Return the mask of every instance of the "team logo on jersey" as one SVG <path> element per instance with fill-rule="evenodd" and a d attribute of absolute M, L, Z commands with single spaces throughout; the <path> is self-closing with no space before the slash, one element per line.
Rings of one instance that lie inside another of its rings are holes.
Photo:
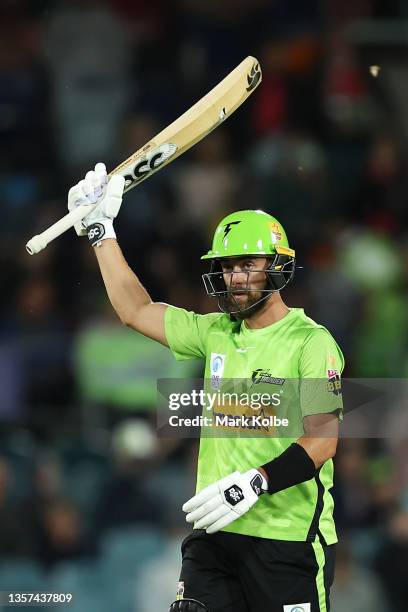
<path fill-rule="evenodd" d="M 328 379 L 327 386 L 328 391 L 332 393 L 337 396 L 342 394 L 341 383 L 341 379 L 340 372 L 335 369 L 328 369 L 327 372 Z"/>
<path fill-rule="evenodd" d="M 298 604 L 292 605 L 294 604 L 284 605 L 283 608 L 283 612 L 311 612 L 311 604 L 309 603 L 301 603 L 303 604 Z"/>
<path fill-rule="evenodd" d="M 210 364 L 211 388 L 216 390 L 220 389 L 221 381 L 224 372 L 225 362 L 225 354 L 211 353 Z"/>
<path fill-rule="evenodd" d="M 253 384 L 259 384 L 263 383 L 279 385 L 283 385 L 286 379 L 272 376 L 269 369 L 258 368 L 252 372 L 251 380 Z"/>

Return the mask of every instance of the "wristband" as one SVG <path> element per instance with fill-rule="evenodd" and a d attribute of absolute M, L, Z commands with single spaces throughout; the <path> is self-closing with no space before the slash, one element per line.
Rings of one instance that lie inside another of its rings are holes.
<path fill-rule="evenodd" d="M 87 228 L 87 232 L 89 241 L 92 246 L 99 246 L 102 240 L 109 238 L 116 238 L 116 236 L 111 219 L 104 219 L 100 221 L 90 224 Z"/>
<path fill-rule="evenodd" d="M 303 447 L 296 443 L 292 443 L 283 453 L 273 460 L 261 466 L 265 471 L 268 477 L 268 493 L 273 494 L 311 479 L 315 477 L 317 471 L 313 461 Z"/>

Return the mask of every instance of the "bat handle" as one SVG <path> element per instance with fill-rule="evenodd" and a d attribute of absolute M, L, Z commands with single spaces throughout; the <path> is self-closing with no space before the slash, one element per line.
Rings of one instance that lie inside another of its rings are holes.
<path fill-rule="evenodd" d="M 45 249 L 48 244 L 77 223 L 90 213 L 94 209 L 97 204 L 93 205 L 83 205 L 79 206 L 41 233 L 33 237 L 27 242 L 26 247 L 27 252 L 31 255 L 36 254 Z"/>

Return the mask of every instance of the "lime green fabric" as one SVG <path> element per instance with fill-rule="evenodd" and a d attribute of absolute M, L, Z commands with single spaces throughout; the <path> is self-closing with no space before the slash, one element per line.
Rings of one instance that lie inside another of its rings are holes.
<path fill-rule="evenodd" d="M 341 393 L 329 391 L 328 383 L 342 371 L 344 364 L 342 353 L 329 332 L 306 316 L 302 309 L 292 309 L 284 318 L 265 328 L 254 330 L 248 329 L 245 323 L 233 322 L 225 313 L 201 315 L 169 306 L 165 319 L 167 340 L 175 357 L 182 360 L 202 357 L 206 359 L 205 378 L 211 388 L 223 382 L 230 388 L 238 380 L 254 391 L 289 394 L 289 413 L 298 435 L 272 436 L 273 432 L 253 431 L 248 433 L 231 427 L 222 432 L 204 430 L 200 443 L 197 480 L 197 491 L 236 470 L 243 471 L 259 466 L 278 456 L 303 433 L 302 416 L 318 413 L 342 411 Z M 318 523 L 327 543 L 337 542 L 333 516 L 333 500 L 329 490 L 332 486 L 333 465 L 331 460 L 326 462 L 320 471 L 320 483 L 313 479 L 270 496 L 265 494 L 250 511 L 224 530 L 232 532 L 274 539 L 293 540 L 307 540 L 318 500 L 323 504 Z M 307 391 L 307 377 L 314 386 L 317 379 L 324 382 L 315 398 Z M 279 406 L 273 409 L 275 416 L 282 416 Z M 226 410 L 225 406 L 217 407 L 218 413 Z"/>
<path fill-rule="evenodd" d="M 318 567 L 318 571 L 316 577 L 316 586 L 318 594 L 319 602 L 319 608 L 320 612 L 327 612 L 326 597 L 326 591 L 324 581 L 325 553 L 324 553 L 323 546 L 317 538 L 312 544 L 314 551 Z"/>

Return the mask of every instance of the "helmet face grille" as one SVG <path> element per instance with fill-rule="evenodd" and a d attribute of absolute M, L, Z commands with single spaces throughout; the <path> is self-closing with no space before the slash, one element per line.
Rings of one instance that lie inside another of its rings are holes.
<path fill-rule="evenodd" d="M 243 313 L 270 297 L 272 293 L 283 290 L 290 283 L 294 275 L 295 267 L 295 258 L 287 255 L 282 255 L 276 254 L 272 259 L 270 265 L 265 269 L 255 269 L 242 273 L 246 274 L 246 286 L 242 287 L 238 290 L 234 289 L 227 289 L 225 282 L 225 276 L 229 275 L 233 276 L 234 272 L 223 273 L 220 260 L 213 260 L 211 266 L 210 272 L 203 274 L 202 277 L 207 294 L 218 299 L 218 305 L 221 311 L 230 314 Z M 261 294 L 260 299 L 253 303 L 248 307 L 244 308 L 235 300 L 234 296 L 241 291 L 259 293 Z M 266 286 L 264 289 L 252 289 L 249 287 L 250 283 L 250 275 L 255 272 L 261 272 L 265 272 Z"/>

